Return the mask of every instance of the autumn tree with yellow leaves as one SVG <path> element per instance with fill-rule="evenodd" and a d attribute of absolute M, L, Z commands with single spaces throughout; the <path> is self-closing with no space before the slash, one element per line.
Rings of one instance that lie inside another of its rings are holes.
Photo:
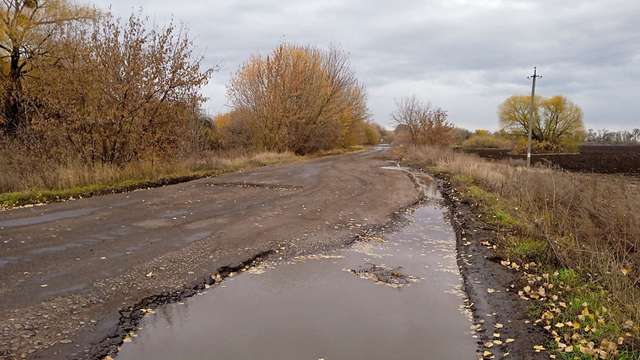
<path fill-rule="evenodd" d="M 365 129 L 368 113 L 364 88 L 357 80 L 349 65 L 348 58 L 345 53 L 334 48 L 326 50 L 305 46 L 282 44 L 266 57 L 256 56 L 243 65 L 233 78 L 228 88 L 228 95 L 234 107 L 236 119 L 250 134 L 251 141 L 258 149 L 280 151 L 291 151 L 301 154 L 338 147 L 365 143 Z"/>
<path fill-rule="evenodd" d="M 498 113 L 503 130 L 513 135 L 523 138 L 527 136 L 530 122 L 532 126 L 532 138 L 534 142 L 534 147 L 542 151 L 555 151 L 571 149 L 584 140 L 586 135 L 583 120 L 583 113 L 580 107 L 563 96 L 555 96 L 548 98 L 537 96 L 534 100 L 534 107 L 533 118 L 531 118 L 531 98 L 527 96 L 511 96 L 500 105 Z"/>
<path fill-rule="evenodd" d="M 4 128 L 6 133 L 13 135 L 20 129 L 26 119 L 23 95 L 23 79 L 38 68 L 35 64 L 54 63 L 60 59 L 56 50 L 55 39 L 67 23 L 95 19 L 97 13 L 93 8 L 71 4 L 63 0 L 1 0 L 0 5 L 0 49 L 1 69 L 0 73 L 4 92 L 3 107 L 2 111 Z"/>
<path fill-rule="evenodd" d="M 45 158 L 52 162 L 79 162 L 90 165 L 98 163 L 120 165 L 133 161 L 174 158 L 179 154 L 208 147 L 203 143 L 209 122 L 203 118 L 201 88 L 208 82 L 213 70 L 201 67 L 201 59 L 193 55 L 193 45 L 186 32 L 171 23 L 165 26 L 150 27 L 144 17 L 135 14 L 125 20 L 62 0 L 32 1 L 0 0 L 1 52 L 0 86 L 5 93 L 0 99 L 0 150 L 6 149 L 7 154 L 23 153 L 33 158 Z M 14 162 L 28 162 L 23 157 Z"/>
<path fill-rule="evenodd" d="M 142 18 L 133 15 L 124 23 L 106 15 L 90 29 L 73 29 L 60 45 L 69 53 L 46 73 L 31 81 L 31 97 L 37 100 L 40 108 L 31 121 L 31 130 L 41 136 L 59 142 L 79 156 L 83 162 L 121 164 L 134 160 L 171 157 L 189 143 L 196 142 L 194 131 L 198 130 L 201 121 L 200 107 L 204 100 L 199 90 L 208 82 L 212 69 L 202 69 L 199 58 L 193 57 L 191 41 L 172 24 L 156 29 L 148 30 Z"/>

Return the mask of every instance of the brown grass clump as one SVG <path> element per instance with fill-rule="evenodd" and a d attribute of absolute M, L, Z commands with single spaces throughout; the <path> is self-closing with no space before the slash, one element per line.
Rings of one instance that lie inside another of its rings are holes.
<path fill-rule="evenodd" d="M 205 153 L 171 161 L 156 162 L 149 160 L 131 162 L 123 166 L 104 164 L 89 165 L 74 161 L 70 161 L 64 164 L 36 161 L 32 158 L 4 153 L 0 157 L 0 169 L 7 170 L 0 172 L 0 207 L 6 207 L 95 195 L 110 192 L 120 192 L 142 187 L 159 186 L 165 184 L 191 180 L 202 177 L 219 175 L 225 173 L 245 169 L 293 161 L 300 158 L 290 152 L 280 153 L 265 152 L 257 153 L 237 153 Z"/>
<path fill-rule="evenodd" d="M 503 219 L 510 225 L 510 234 L 502 245 L 511 256 L 524 258 L 531 249 L 547 252 L 546 256 L 539 257 L 547 268 L 574 271 L 588 284 L 600 287 L 608 292 L 605 298 L 616 306 L 617 324 L 629 324 L 628 320 L 637 325 L 640 320 L 640 195 L 636 179 L 617 176 L 572 173 L 546 168 L 527 168 L 504 162 L 492 162 L 472 155 L 454 152 L 445 148 L 423 147 L 410 147 L 403 151 L 405 161 L 411 165 L 446 173 L 458 187 L 464 188 L 475 200 L 486 198 L 494 218 Z M 617 329 L 610 329 L 610 334 L 623 332 L 622 325 Z M 637 345 L 638 339 L 632 341 Z M 538 246 L 542 240 L 543 246 Z"/>

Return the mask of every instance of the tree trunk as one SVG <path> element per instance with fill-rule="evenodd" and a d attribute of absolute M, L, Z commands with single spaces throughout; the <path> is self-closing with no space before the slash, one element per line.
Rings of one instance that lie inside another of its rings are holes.
<path fill-rule="evenodd" d="M 11 136 L 15 136 L 22 125 L 24 121 L 24 115 L 22 109 L 22 91 L 20 61 L 19 47 L 14 47 L 11 56 L 9 79 L 5 93 L 4 115 L 5 119 L 5 132 Z"/>

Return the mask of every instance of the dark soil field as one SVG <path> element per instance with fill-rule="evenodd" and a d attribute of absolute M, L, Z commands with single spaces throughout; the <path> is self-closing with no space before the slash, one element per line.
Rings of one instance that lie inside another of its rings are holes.
<path fill-rule="evenodd" d="M 532 154 L 532 162 L 536 164 L 550 166 L 572 171 L 611 174 L 640 174 L 640 146 L 634 145 L 582 145 L 579 153 L 545 154 Z M 509 150 L 501 149 L 468 149 L 464 151 L 473 153 L 485 158 L 494 159 L 509 159 L 526 160 L 526 155 L 512 155 Z"/>

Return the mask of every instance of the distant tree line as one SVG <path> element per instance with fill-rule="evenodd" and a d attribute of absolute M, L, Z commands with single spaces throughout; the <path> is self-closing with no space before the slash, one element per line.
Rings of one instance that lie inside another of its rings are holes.
<path fill-rule="evenodd" d="M 605 129 L 595 130 L 590 128 L 587 133 L 586 140 L 587 143 L 598 144 L 619 144 L 621 145 L 640 144 L 640 129 L 636 129 L 619 131 L 613 131 Z"/>
<path fill-rule="evenodd" d="M 583 113 L 579 106 L 563 96 L 544 97 L 538 96 L 534 99 L 534 112 L 531 111 L 531 96 L 510 96 L 498 108 L 500 130 L 495 132 L 484 130 L 469 131 L 455 127 L 448 119 L 446 110 L 422 102 L 414 96 L 403 98 L 397 102 L 397 107 L 391 116 L 398 125 L 396 129 L 396 141 L 421 145 L 454 145 L 466 148 L 483 148 L 506 149 L 518 153 L 526 152 L 529 126 L 532 130 L 533 152 L 576 151 L 587 135 L 583 123 Z"/>

